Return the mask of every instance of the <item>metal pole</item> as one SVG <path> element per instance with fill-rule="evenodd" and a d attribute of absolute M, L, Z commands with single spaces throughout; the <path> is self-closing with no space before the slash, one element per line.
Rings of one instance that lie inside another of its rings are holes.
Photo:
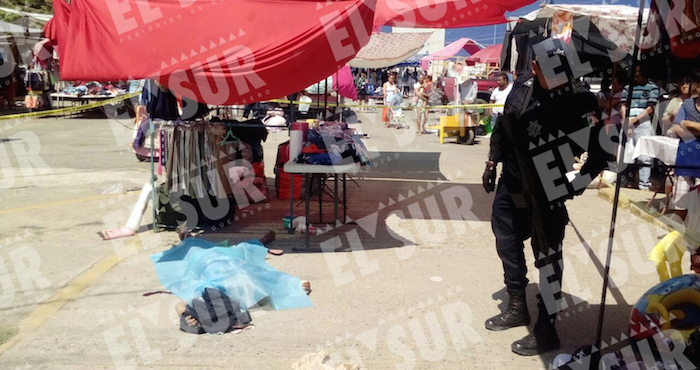
<path fill-rule="evenodd" d="M 595 341 L 597 348 L 601 348 L 602 338 L 602 333 L 605 311 L 606 298 L 609 281 L 609 275 L 612 253 L 613 243 L 620 191 L 620 186 L 622 174 L 621 171 L 627 138 L 626 133 L 629 126 L 629 114 L 626 114 L 624 121 L 623 126 L 619 135 L 620 141 L 620 145 L 617 155 L 617 176 L 610 227 L 603 286 Z M 634 85 L 633 76 L 638 62 L 637 57 L 639 50 L 643 13 L 645 5 L 645 0 L 640 0 L 639 5 L 639 9 L 632 62 L 628 75 L 630 79 L 628 86 L 628 91 L 626 104 L 629 108 Z"/>
<path fill-rule="evenodd" d="M 153 227 L 153 232 L 156 233 L 158 232 L 157 227 L 157 210 L 156 183 L 155 169 L 154 154 L 154 142 L 155 128 L 153 120 L 149 116 L 150 124 L 149 122 L 150 144 L 150 160 L 151 174 L 152 196 L 152 205 Z"/>
<path fill-rule="evenodd" d="M 328 78 L 326 78 L 324 86 L 324 98 L 323 117 L 323 121 L 326 121 L 327 117 L 327 113 L 328 93 Z"/>
<path fill-rule="evenodd" d="M 157 212 L 156 179 L 155 173 L 154 150 L 154 142 L 155 126 L 153 120 L 150 116 L 150 112 L 147 111 L 149 122 L 150 144 L 150 163 L 152 195 L 152 222 L 153 232 L 156 233 L 158 232 L 157 227 Z M 148 85 L 149 86 L 148 93 L 148 101 L 151 102 L 153 98 L 154 87 L 158 88 L 153 81 L 154 80 L 149 80 Z M 164 93 L 161 90 L 160 93 Z"/>

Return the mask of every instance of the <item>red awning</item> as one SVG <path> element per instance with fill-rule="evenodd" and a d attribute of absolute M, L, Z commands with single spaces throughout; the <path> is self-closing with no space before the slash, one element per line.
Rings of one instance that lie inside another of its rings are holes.
<path fill-rule="evenodd" d="M 502 51 L 502 44 L 495 44 L 487 47 L 473 54 L 465 60 L 472 62 L 478 62 L 488 64 L 500 64 L 501 49 Z"/>
<path fill-rule="evenodd" d="M 498 24 L 507 22 L 504 16 L 504 12 L 516 10 L 524 6 L 534 3 L 534 0 L 409 0 L 377 0 L 374 23 L 375 29 L 384 25 L 413 28 L 459 28 Z"/>
<path fill-rule="evenodd" d="M 56 37 L 61 51 L 61 75 L 63 80 L 93 80 L 108 81 L 153 78 L 185 96 L 210 104 L 243 104 L 285 96 L 298 91 L 338 71 L 369 41 L 373 17 L 374 0 L 339 0 L 332 2 L 304 0 L 277 0 L 273 1 L 239 0 L 230 2 L 191 0 L 170 1 L 114 0 L 73 0 L 69 6 L 62 0 L 54 0 Z"/>

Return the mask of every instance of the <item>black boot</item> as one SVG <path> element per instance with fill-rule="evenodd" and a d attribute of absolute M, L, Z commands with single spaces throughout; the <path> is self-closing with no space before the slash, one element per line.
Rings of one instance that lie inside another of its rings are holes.
<path fill-rule="evenodd" d="M 532 356 L 558 349 L 560 348 L 560 341 L 555 328 L 556 314 L 550 316 L 540 296 L 538 294 L 538 319 L 532 333 L 521 339 L 514 342 L 511 346 L 512 351 L 517 354 L 524 356 Z"/>
<path fill-rule="evenodd" d="M 509 298 L 508 308 L 501 314 L 486 320 L 485 325 L 486 329 L 494 331 L 500 331 L 519 326 L 527 326 L 530 322 L 530 317 L 527 306 L 525 291 L 523 290 L 508 290 Z"/>

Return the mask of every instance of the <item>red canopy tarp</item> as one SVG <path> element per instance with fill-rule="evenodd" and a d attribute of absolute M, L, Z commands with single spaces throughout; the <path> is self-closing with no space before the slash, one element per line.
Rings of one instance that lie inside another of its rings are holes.
<path fill-rule="evenodd" d="M 333 75 L 333 89 L 337 91 L 339 95 L 353 100 L 357 100 L 357 94 L 352 73 L 350 66 L 346 65 Z"/>
<path fill-rule="evenodd" d="M 468 38 L 461 38 L 442 49 L 431 54 L 421 59 L 421 69 L 428 70 L 430 61 L 437 60 L 444 60 L 456 55 L 463 49 L 471 55 L 473 55 L 484 48 L 482 45 Z"/>
<path fill-rule="evenodd" d="M 298 91 L 338 71 L 369 41 L 376 0 L 342 0 L 331 2 L 307 0 L 280 0 L 270 1 L 240 0 L 229 2 L 218 0 L 73 0 L 69 6 L 62 0 L 54 0 L 56 37 L 61 51 L 61 75 L 63 80 L 94 80 L 109 81 L 152 78 L 187 97 L 209 104 L 243 104 L 284 96 Z"/>
<path fill-rule="evenodd" d="M 503 44 L 495 44 L 478 51 L 470 56 L 465 60 L 472 62 L 478 62 L 488 64 L 499 64 Z"/>
<path fill-rule="evenodd" d="M 456 28 L 480 26 L 506 23 L 504 12 L 513 11 L 532 3 L 536 0 L 377 0 L 374 23 L 375 29 L 385 25 L 413 28 Z"/>

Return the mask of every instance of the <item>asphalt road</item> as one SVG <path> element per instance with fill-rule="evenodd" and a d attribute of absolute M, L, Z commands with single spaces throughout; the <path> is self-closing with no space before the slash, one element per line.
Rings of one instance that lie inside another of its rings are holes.
<path fill-rule="evenodd" d="M 292 253 L 291 248 L 303 245 L 303 235 L 285 235 L 281 219 L 288 211 L 289 202 L 276 199 L 239 211 L 239 220 L 229 227 L 202 234 L 208 240 L 239 242 L 275 229 L 278 237 L 274 245 L 287 253 L 267 260 L 275 268 L 311 282 L 313 308 L 283 311 L 253 310 L 254 329 L 238 335 L 196 336 L 179 332 L 173 308 L 176 298 L 165 293 L 144 297 L 143 293 L 162 290 L 148 256 L 168 248 L 178 238 L 172 233 L 150 233 L 148 212 L 138 236 L 115 242 L 102 241 L 96 232 L 118 226 L 126 220 L 140 189 L 149 177 L 149 164 L 138 162 L 129 148 L 131 121 L 99 119 L 44 119 L 0 123 L 0 163 L 2 167 L 0 247 L 0 327 L 20 333 L 0 348 L 0 367 L 61 369 L 186 368 L 288 369 L 307 354 L 327 350 L 332 363 L 357 363 L 368 369 L 545 369 L 557 353 L 527 358 L 510 353 L 510 343 L 528 333 L 525 327 L 493 333 L 483 327 L 484 320 L 500 311 L 505 297 L 500 260 L 496 254 L 490 222 L 492 196 L 482 191 L 481 178 L 489 141 L 482 137 L 473 147 L 447 142 L 441 146 L 436 135 L 417 136 L 410 130 L 384 129 L 377 114 L 362 114 L 356 127 L 372 136 L 364 142 L 375 154 L 373 166 L 348 187 L 349 217 L 358 223 L 340 227 L 338 241 L 353 251 L 342 253 Z M 591 189 L 568 204 L 571 220 L 565 239 L 565 284 L 567 307 L 559 313 L 558 326 L 563 345 L 559 352 L 569 352 L 594 340 L 611 206 Z M 626 333 L 630 308 L 643 292 L 659 282 L 654 266 L 646 257 L 663 232 L 622 210 L 618 225 L 622 242 L 615 246 L 612 274 L 616 284 L 609 296 L 604 338 L 619 338 Z M 275 194 L 273 169 L 277 145 L 286 140 L 286 133 L 271 134 L 265 145 L 265 162 L 271 196 Z M 537 272 L 531 269 L 528 300 L 534 316 Z M 334 240 L 331 232 L 313 237 L 313 246 L 326 245 Z M 526 255 L 531 267 L 534 260 L 527 246 Z M 331 216 L 330 206 L 323 213 Z"/>

